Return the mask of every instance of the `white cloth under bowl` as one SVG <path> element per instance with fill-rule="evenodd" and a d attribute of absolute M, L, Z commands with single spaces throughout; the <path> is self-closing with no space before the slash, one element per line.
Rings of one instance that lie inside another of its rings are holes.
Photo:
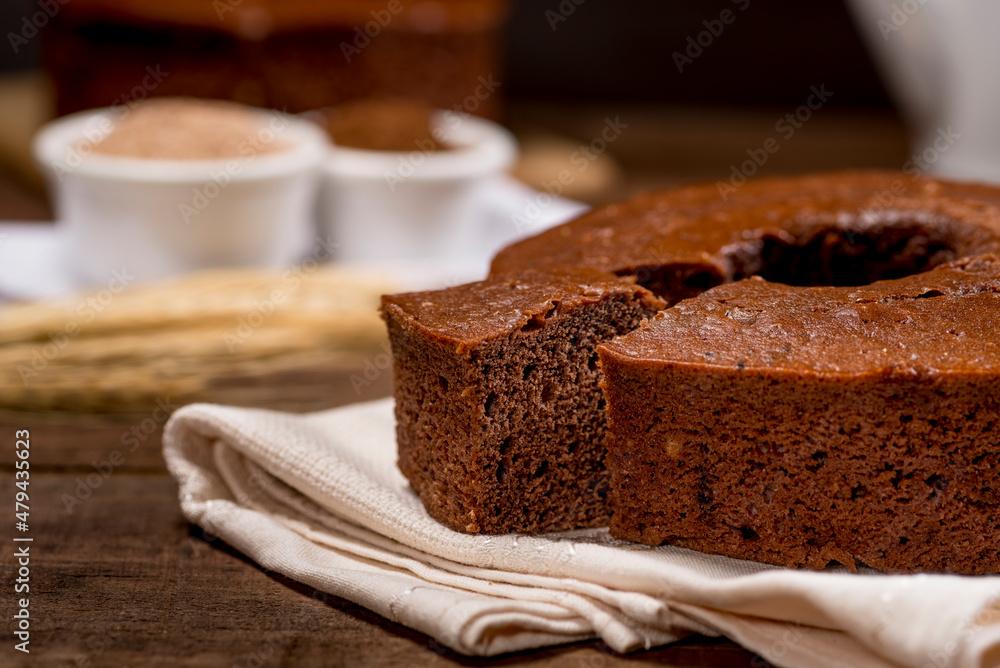
<path fill-rule="evenodd" d="M 163 454 L 178 483 L 183 514 L 191 521 L 249 556 L 263 567 L 364 606 L 388 618 L 411 627 L 464 654 L 488 655 L 597 637 L 619 653 L 666 643 L 691 633 L 724 634 L 779 666 L 909 666 L 981 668 L 1000 665 L 1000 577 L 906 576 L 795 571 L 668 547 L 654 548 L 612 540 L 603 529 L 540 537 L 467 535 L 451 531 L 428 516 L 397 468 L 391 400 L 383 400 L 306 415 L 197 404 L 178 410 L 166 428 Z"/>

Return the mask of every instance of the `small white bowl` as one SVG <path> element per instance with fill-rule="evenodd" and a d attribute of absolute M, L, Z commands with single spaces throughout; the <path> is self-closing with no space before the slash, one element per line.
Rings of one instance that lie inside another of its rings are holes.
<path fill-rule="evenodd" d="M 329 145 L 323 132 L 302 118 L 261 109 L 262 131 L 253 141 L 273 138 L 289 147 L 269 153 L 214 160 L 167 160 L 110 156 L 80 150 L 81 144 L 95 142 L 110 132 L 121 109 L 108 108 L 78 113 L 48 123 L 34 139 L 34 154 L 48 175 L 63 236 L 66 259 L 79 279 L 85 284 L 102 284 L 125 277 L 138 281 L 151 280 L 204 268 L 224 266 L 284 267 L 303 257 L 314 240 L 313 219 L 318 169 Z"/>
<path fill-rule="evenodd" d="M 403 259 L 428 259 L 457 260 L 480 245 L 491 219 L 491 199 L 483 196 L 484 189 L 511 166 L 516 156 L 516 143 L 512 135 L 498 124 L 462 113 L 439 110 L 433 117 L 435 136 L 450 147 L 446 150 L 398 152 L 368 150 L 332 145 L 323 166 L 322 228 L 338 259 L 352 261 Z"/>

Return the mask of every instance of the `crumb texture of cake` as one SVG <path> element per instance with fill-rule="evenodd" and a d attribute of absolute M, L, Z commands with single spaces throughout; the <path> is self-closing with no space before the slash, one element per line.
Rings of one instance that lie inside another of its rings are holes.
<path fill-rule="evenodd" d="M 942 265 L 924 273 L 856 288 L 792 287 L 755 278 L 717 287 L 664 311 L 633 332 L 599 347 L 610 418 L 608 466 L 611 475 L 612 533 L 617 537 L 652 544 L 668 543 L 701 551 L 795 567 L 823 568 L 832 562 L 893 572 L 940 571 L 971 574 L 1000 573 L 1000 391 L 1000 257 L 987 255 Z"/>
<path fill-rule="evenodd" d="M 596 345 L 628 331 L 663 307 L 662 302 L 634 283 L 596 272 L 568 272 L 552 278 L 527 272 L 520 278 L 474 283 L 438 291 L 386 296 L 382 308 L 393 350 L 399 466 L 431 515 L 455 530 L 472 533 L 544 532 L 607 525 L 607 477 L 604 465 L 605 411 L 597 367 Z"/>
<path fill-rule="evenodd" d="M 109 133 L 99 140 L 81 145 L 82 150 L 104 155 L 133 158 L 169 160 L 214 160 L 232 158 L 244 158 L 268 154 L 287 149 L 288 145 L 275 137 L 274 122 L 265 111 L 229 102 L 180 98 L 156 98 L 123 108 Z"/>

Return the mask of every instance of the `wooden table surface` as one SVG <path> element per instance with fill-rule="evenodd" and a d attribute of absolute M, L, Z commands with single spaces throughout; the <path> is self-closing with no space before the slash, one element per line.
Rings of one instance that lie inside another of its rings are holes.
<path fill-rule="evenodd" d="M 390 665 L 474 665 L 599 666 L 649 664 L 672 666 L 763 666 L 767 662 L 724 639 L 695 637 L 667 646 L 620 657 L 596 641 L 484 660 L 459 656 L 421 634 L 384 619 L 342 599 L 320 593 L 260 568 L 223 544 L 207 539 L 181 519 L 173 480 L 166 473 L 160 452 L 159 427 L 166 415 L 163 410 L 126 416 L 0 412 L 0 451 L 4 493 L 13 498 L 15 429 L 31 431 L 32 640 L 30 657 L 17 656 L 9 639 L 0 652 L 0 665 L 151 666 Z M 641 109 L 577 112 L 569 119 L 564 108 L 535 106 L 518 110 L 509 121 L 523 135 L 554 130 L 583 143 L 596 136 L 609 114 L 620 113 L 630 127 L 609 150 L 628 176 L 613 195 L 690 178 L 725 178 L 751 147 L 768 137 L 781 110 L 734 115 Z M 823 111 L 784 146 L 760 173 L 855 166 L 900 166 L 906 156 L 902 130 L 890 115 Z M 48 209 L 38 193 L 0 178 L 0 219 L 45 217 Z M 330 406 L 358 400 L 345 377 L 342 383 L 331 382 Z M 13 542 L 1 541 L 5 583 L 13 578 Z M 4 618 L 10 620 L 16 603 L 9 592 L 0 605 Z M 370 397 L 388 393 L 388 378 L 367 389 Z"/>
<path fill-rule="evenodd" d="M 147 433 L 141 426 L 148 415 L 116 418 L 0 413 L 0 436 L 12 454 L 15 428 L 31 429 L 32 632 L 32 657 L 15 657 L 9 645 L 0 649 L 0 665 L 119 666 L 125 665 L 186 666 L 357 665 L 505 665 L 519 661 L 538 666 L 607 666 L 638 662 L 672 666 L 743 667 L 762 664 L 754 655 L 723 639 L 692 638 L 671 646 L 620 657 L 596 641 L 488 660 L 461 657 L 423 635 L 382 618 L 347 601 L 314 590 L 264 570 L 215 539 L 208 540 L 180 516 L 175 481 L 166 474 L 160 453 L 159 430 Z M 3 490 L 13 497 L 13 467 L 5 462 Z M 12 543 L 4 542 L 3 565 L 8 570 L 12 562 Z M 10 595 L 3 602 L 5 619 L 14 613 Z"/>

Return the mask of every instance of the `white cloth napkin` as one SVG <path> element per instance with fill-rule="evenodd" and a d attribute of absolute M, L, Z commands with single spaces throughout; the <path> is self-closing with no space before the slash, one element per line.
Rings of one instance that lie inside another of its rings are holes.
<path fill-rule="evenodd" d="M 620 652 L 667 643 L 692 632 L 726 635 L 778 665 L 855 666 L 987 667 L 1000 665 L 1000 577 L 908 576 L 793 571 L 669 547 L 655 548 L 615 541 L 602 529 L 547 536 L 474 536 L 453 532 L 430 518 L 397 469 L 391 400 L 382 400 L 304 416 L 210 405 L 192 405 L 177 411 L 166 428 L 163 450 L 169 469 L 179 482 L 181 506 L 186 518 L 250 556 L 261 566 L 362 605 L 386 617 L 416 629 L 463 654 L 487 655 L 596 637 Z"/>

